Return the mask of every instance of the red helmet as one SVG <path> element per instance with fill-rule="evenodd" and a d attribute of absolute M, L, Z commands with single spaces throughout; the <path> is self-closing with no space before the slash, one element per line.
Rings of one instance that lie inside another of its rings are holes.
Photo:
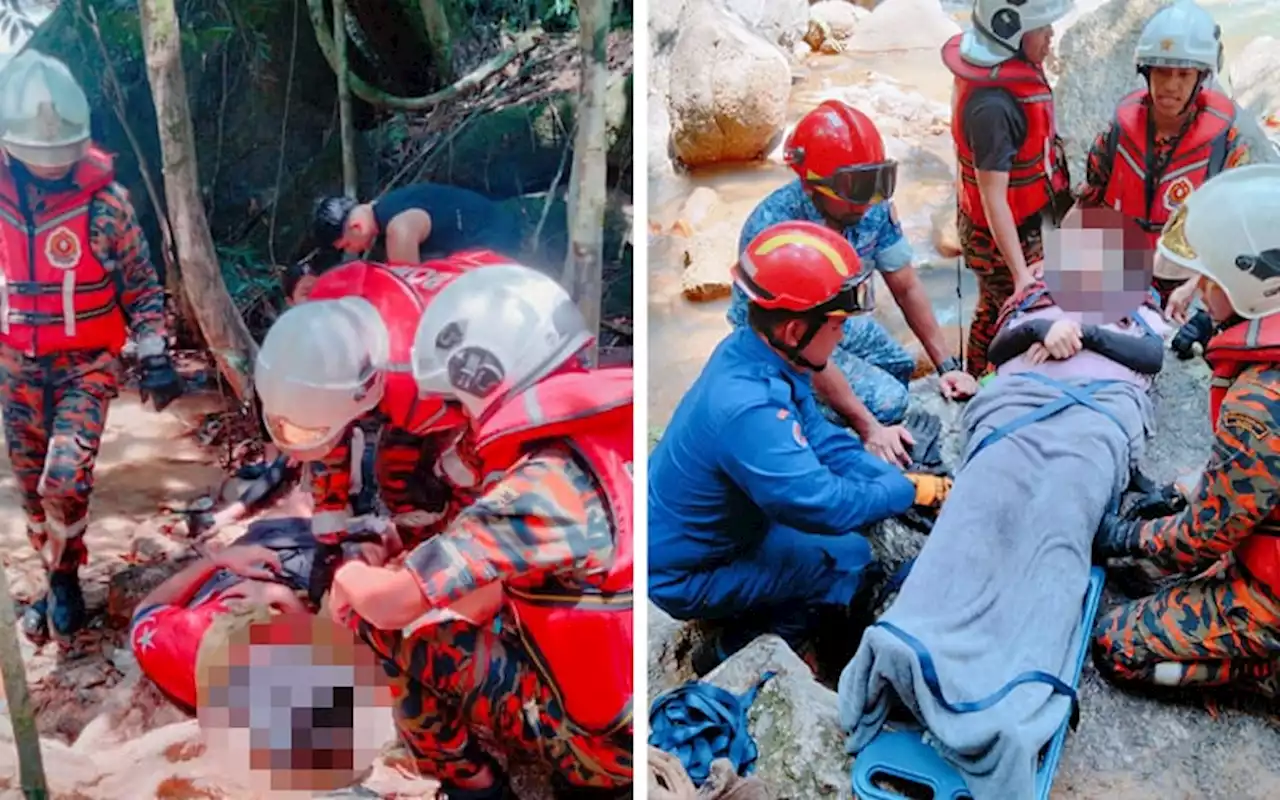
<path fill-rule="evenodd" d="M 886 158 L 883 140 L 874 123 L 863 113 L 840 101 L 827 100 L 803 117 L 787 139 L 784 151 L 786 162 L 807 185 L 837 200 L 856 205 L 869 205 L 891 198 L 896 186 L 897 162 Z"/>
<path fill-rule="evenodd" d="M 868 294 L 870 272 L 863 269 L 861 261 L 855 250 L 843 236 L 824 226 L 806 221 L 788 221 L 768 227 L 751 241 L 732 271 L 735 283 L 746 293 L 750 302 L 762 308 L 828 316 L 843 316 L 871 310 Z"/>

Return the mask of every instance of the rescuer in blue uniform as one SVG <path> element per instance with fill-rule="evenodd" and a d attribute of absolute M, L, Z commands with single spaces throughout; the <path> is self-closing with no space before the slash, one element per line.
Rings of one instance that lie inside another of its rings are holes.
<path fill-rule="evenodd" d="M 724 623 L 718 636 L 693 664 L 701 674 L 763 632 L 780 634 L 803 656 L 816 618 L 825 613 L 857 614 L 865 600 L 860 590 L 873 559 L 867 540 L 855 531 L 918 506 L 937 509 L 951 486 L 948 477 L 905 472 L 868 453 L 852 432 L 825 419 L 810 381 L 841 340 L 845 319 L 868 310 L 867 271 L 848 241 L 824 226 L 804 221 L 779 223 L 764 230 L 747 246 L 734 270 L 735 284 L 749 296 L 748 325 L 735 330 L 718 346 L 696 382 L 682 400 L 649 462 L 649 597 L 667 613 L 681 620 L 711 620 Z"/>

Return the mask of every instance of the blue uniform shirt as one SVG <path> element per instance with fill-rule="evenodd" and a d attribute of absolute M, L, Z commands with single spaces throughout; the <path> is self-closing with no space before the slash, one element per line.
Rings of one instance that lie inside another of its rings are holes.
<path fill-rule="evenodd" d="M 725 563 L 755 546 L 774 523 L 816 534 L 843 535 L 907 510 L 914 501 L 915 489 L 899 469 L 866 452 L 854 434 L 824 419 L 812 390 L 809 375 L 796 370 L 747 327 L 734 331 L 718 346 L 695 383 L 681 401 L 649 461 L 649 558 L 652 571 L 695 570 Z"/>

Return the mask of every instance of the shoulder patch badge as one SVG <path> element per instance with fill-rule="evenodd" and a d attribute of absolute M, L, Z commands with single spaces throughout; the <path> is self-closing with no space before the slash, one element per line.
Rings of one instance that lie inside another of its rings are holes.
<path fill-rule="evenodd" d="M 1245 413 L 1234 410 L 1229 410 L 1222 415 L 1221 424 L 1246 432 L 1258 441 L 1263 442 L 1273 438 L 1273 433 L 1267 424 Z"/>
<path fill-rule="evenodd" d="M 48 235 L 45 243 L 44 254 L 49 263 L 55 268 L 65 270 L 74 269 L 80 262 L 83 250 L 82 244 L 79 237 L 66 226 L 59 226 Z"/>
<path fill-rule="evenodd" d="M 1163 196 L 1163 203 L 1167 210 L 1172 211 L 1179 207 L 1191 194 L 1194 190 L 1194 185 L 1188 177 L 1182 176 L 1169 185 Z"/>

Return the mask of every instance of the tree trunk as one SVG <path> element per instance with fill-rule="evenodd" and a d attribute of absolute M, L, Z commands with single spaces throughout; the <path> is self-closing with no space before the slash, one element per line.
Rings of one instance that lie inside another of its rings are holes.
<path fill-rule="evenodd" d="M 599 334 L 603 286 L 603 240 L 607 187 L 607 138 L 605 101 L 609 76 L 607 60 L 607 37 L 613 2 L 609 0 L 580 0 L 578 7 L 582 69 L 575 144 L 575 160 L 571 177 L 568 205 L 570 245 L 565 271 L 564 284 L 573 294 L 592 334 Z M 593 346 L 589 354 L 590 363 L 595 364 L 597 348 Z"/>
<path fill-rule="evenodd" d="M 0 670 L 18 757 L 19 779 L 24 796 L 32 800 L 44 800 L 49 796 L 43 767 L 38 730 L 29 695 L 17 631 L 17 623 L 5 570 L 0 566 Z"/>
<path fill-rule="evenodd" d="M 446 84 L 453 79 L 452 55 L 452 36 L 446 8 L 445 0 L 419 0 L 426 30 L 430 41 L 432 58 L 438 84 Z"/>
<path fill-rule="evenodd" d="M 355 131 L 349 84 L 350 73 L 347 52 L 347 11 L 346 0 L 333 0 L 334 22 L 334 39 L 338 67 L 336 71 L 340 118 L 343 182 L 344 194 L 351 199 L 357 199 L 357 177 L 355 147 Z"/>
<path fill-rule="evenodd" d="M 181 56 L 179 24 L 173 0 L 142 0 L 139 7 L 148 76 L 156 110 L 166 197 L 185 293 L 197 316 L 198 323 L 218 367 L 239 400 L 246 401 L 251 393 L 251 370 L 257 347 L 229 294 L 222 275 L 200 195 L 194 134 Z"/>

